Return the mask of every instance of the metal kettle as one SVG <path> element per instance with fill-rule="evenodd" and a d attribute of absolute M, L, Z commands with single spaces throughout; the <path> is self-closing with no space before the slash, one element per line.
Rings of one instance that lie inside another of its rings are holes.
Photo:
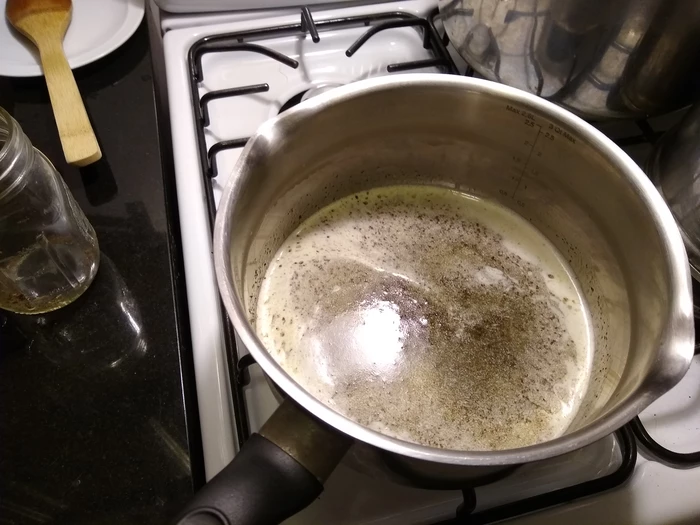
<path fill-rule="evenodd" d="M 589 120 L 651 116 L 692 104 L 700 79 L 700 2 L 683 0 L 439 0 L 439 8 L 445 29 L 452 43 L 466 62 L 485 78 L 525 90 L 554 102 Z"/>
<path fill-rule="evenodd" d="M 700 282 L 700 104 L 696 104 L 684 117 L 682 121 L 662 137 L 648 162 L 647 173 L 655 184 L 670 208 L 678 224 L 685 243 L 693 277 Z"/>

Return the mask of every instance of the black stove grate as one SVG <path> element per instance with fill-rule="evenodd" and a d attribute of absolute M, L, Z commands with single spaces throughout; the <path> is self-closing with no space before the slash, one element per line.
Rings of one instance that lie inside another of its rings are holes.
<path fill-rule="evenodd" d="M 367 26 L 367 31 L 354 42 L 346 51 L 346 56 L 351 57 L 373 36 L 381 31 L 403 27 L 416 27 L 422 30 L 424 48 L 432 51 L 435 57 L 427 60 L 403 62 L 386 66 L 388 73 L 432 67 L 442 67 L 446 73 L 457 74 L 457 69 L 449 55 L 432 21 L 408 13 L 398 12 L 324 20 L 315 22 L 308 8 L 302 8 L 300 22 L 296 24 L 205 37 L 193 44 L 188 54 L 188 64 L 190 75 L 192 102 L 195 108 L 195 119 L 197 123 L 197 138 L 203 172 L 214 178 L 217 174 L 215 154 L 226 149 L 243 147 L 249 137 L 218 142 L 207 150 L 204 131 L 209 124 L 208 103 L 212 100 L 269 91 L 269 84 L 257 84 L 208 92 L 200 98 L 197 87 L 204 79 L 202 64 L 202 57 L 207 53 L 245 51 L 259 53 L 294 69 L 300 65 L 296 60 L 272 49 L 246 41 L 248 39 L 258 39 L 281 36 L 310 34 L 314 42 L 320 41 L 319 31 L 344 27 Z"/>
<path fill-rule="evenodd" d="M 278 36 L 309 35 L 313 42 L 318 42 L 325 30 L 366 25 L 367 31 L 347 49 L 346 54 L 349 58 L 371 37 L 381 31 L 402 27 L 414 27 L 422 33 L 424 47 L 432 51 L 435 58 L 392 64 L 387 67 L 387 73 L 439 66 L 445 73 L 460 74 L 447 49 L 448 37 L 437 30 L 435 23 L 439 16 L 437 8 L 426 19 L 402 12 L 395 12 L 315 21 L 310 10 L 304 6 L 298 23 L 205 37 L 193 44 L 188 55 L 191 97 L 195 121 L 201 173 L 204 178 L 210 223 L 213 228 L 216 211 L 212 181 L 217 175 L 216 154 L 222 151 L 245 146 L 248 136 L 219 141 L 207 149 L 205 131 L 210 123 L 208 105 L 212 100 L 269 91 L 267 83 L 236 87 L 209 92 L 200 97 L 199 85 L 204 79 L 202 57 L 208 53 L 246 51 L 262 54 L 291 68 L 300 66 L 297 61 L 272 49 L 256 44 L 251 41 Z M 700 453 L 681 454 L 666 449 L 653 440 L 637 417 L 635 420 L 615 433 L 622 455 L 622 461 L 617 470 L 603 477 L 551 492 L 475 513 L 476 497 L 473 489 L 464 489 L 464 502 L 456 512 L 456 517 L 439 525 L 450 525 L 463 523 L 483 525 L 544 509 L 605 491 L 625 483 L 633 472 L 637 456 L 636 438 L 647 453 L 674 468 L 691 468 L 700 465 Z M 238 356 L 232 325 L 224 312 L 223 322 L 232 389 L 236 435 L 240 445 L 251 435 L 243 390 L 248 381 L 248 368 L 256 362 L 250 355 Z M 619 146 L 627 146 L 655 142 L 659 135 L 646 121 L 640 119 L 637 123 L 638 132 L 614 139 Z M 301 99 L 301 94 L 281 109 L 286 109 Z M 474 73 L 467 67 L 466 75 Z"/>
<path fill-rule="evenodd" d="M 688 453 L 681 453 L 670 450 L 664 447 L 652 438 L 642 423 L 639 417 L 635 417 L 628 425 L 631 429 L 644 452 L 652 456 L 659 461 L 674 468 L 684 469 L 700 467 L 700 451 Z"/>

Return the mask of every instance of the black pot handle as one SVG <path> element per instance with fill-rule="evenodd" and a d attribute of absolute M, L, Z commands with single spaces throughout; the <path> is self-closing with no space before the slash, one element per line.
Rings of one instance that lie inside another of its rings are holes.
<path fill-rule="evenodd" d="M 322 492 L 322 485 L 316 477 L 279 447 L 259 434 L 253 434 L 245 444 L 232 462 L 228 465 L 197 493 L 186 509 L 183 517 L 178 521 L 178 525 L 275 525 L 306 507 Z"/>
<path fill-rule="evenodd" d="M 177 519 L 176 525 L 276 525 L 300 511 L 314 501 L 323 490 L 323 483 L 341 459 L 351 443 L 350 439 L 327 426 L 287 400 L 280 407 L 267 422 L 259 434 L 253 434 L 232 461 L 196 494 Z"/>

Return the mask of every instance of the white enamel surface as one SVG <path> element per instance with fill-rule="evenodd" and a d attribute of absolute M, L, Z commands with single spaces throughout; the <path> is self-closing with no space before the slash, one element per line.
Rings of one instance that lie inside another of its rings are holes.
<path fill-rule="evenodd" d="M 303 2 L 299 2 L 299 0 L 156 0 L 156 4 L 165 11 L 177 13 L 215 12 L 220 11 L 232 11 L 258 9 L 270 9 L 301 5 L 328 4 L 333 2 L 340 5 L 349 3 L 350 0 L 307 0 Z"/>
<path fill-rule="evenodd" d="M 270 18 L 288 15 L 294 15 L 299 12 L 299 8 L 287 8 L 282 10 L 254 10 L 239 12 L 216 12 L 186 13 L 160 12 L 161 20 L 161 28 L 163 32 L 183 28 L 191 28 L 201 26 L 219 25 L 229 22 L 238 22 L 249 20 L 257 23 L 266 18 Z"/>
<path fill-rule="evenodd" d="M 200 415 L 207 477 L 212 477 L 234 456 L 235 444 L 217 290 L 211 256 L 211 240 L 202 180 L 199 165 L 186 66 L 187 51 L 196 40 L 207 35 L 296 22 L 299 16 L 287 10 L 225 15 L 215 26 L 211 15 L 164 17 L 166 63 L 177 185 Z M 245 52 L 206 55 L 204 59 L 204 78 L 199 95 L 211 90 L 268 82 L 270 92 L 210 102 L 211 125 L 207 134 L 208 147 L 218 140 L 248 137 L 291 96 L 312 86 L 328 82 L 346 82 L 384 73 L 386 64 L 428 57 L 415 30 L 404 28 L 377 33 L 352 59 L 344 56 L 345 49 L 363 32 L 362 28 L 321 33 L 321 43 L 313 44 L 310 39 L 283 38 L 261 42 L 302 62 L 296 71 L 265 57 Z M 676 470 L 640 457 L 630 483 L 613 491 L 509 522 L 524 525 L 586 524 L 607 525 L 620 524 L 651 525 L 696 523 L 700 512 L 700 469 Z M 399 525 L 426 524 L 453 517 L 462 496 L 458 492 L 424 491 L 370 478 L 343 463 L 331 477 L 321 498 L 288 522 L 296 524 L 368 524 Z M 601 476 L 617 468 L 621 459 L 612 439 L 607 439 L 567 455 L 526 466 L 506 480 L 478 489 L 479 510 Z M 641 415 L 652 435 L 668 447 L 681 452 L 700 449 L 700 358 L 696 357 L 686 378 Z M 250 385 L 244 388 L 252 430 L 258 430 L 278 404 L 258 366 L 252 366 Z M 403 10 L 424 15 L 436 4 L 430 0 L 414 0 L 324 11 L 313 9 L 315 18 Z M 217 200 L 241 150 L 230 150 L 217 155 L 219 174 L 214 185 Z M 636 147 L 629 153 L 639 162 L 647 155 Z M 604 125 L 603 130 L 616 136 L 616 130 Z M 186 5 L 176 0 L 169 5 Z M 621 130 L 621 136 L 635 133 Z M 245 351 L 239 341 L 239 353 Z"/>
<path fill-rule="evenodd" d="M 222 330 L 221 315 L 211 255 L 212 245 L 203 182 L 198 161 L 195 132 L 190 100 L 185 59 L 189 37 L 183 42 L 175 32 L 166 34 L 164 40 L 175 170 L 181 230 L 195 374 L 204 453 L 204 460 L 207 477 L 211 478 L 233 458 L 234 450 L 233 424 L 229 400 L 229 382 Z M 190 40 L 195 41 L 199 35 L 194 35 Z M 179 52 L 173 52 L 174 47 L 179 48 Z"/>
<path fill-rule="evenodd" d="M 70 66 L 74 69 L 98 60 L 119 47 L 134 33 L 140 24 L 144 14 L 144 0 L 72 0 L 73 8 L 71 21 L 64 40 L 64 50 Z M 0 76 L 22 77 L 41 76 L 43 73 L 38 61 L 38 55 L 33 45 L 12 29 L 4 15 L 0 24 Z M 0 10 L 4 14 L 7 0 L 0 0 Z"/>

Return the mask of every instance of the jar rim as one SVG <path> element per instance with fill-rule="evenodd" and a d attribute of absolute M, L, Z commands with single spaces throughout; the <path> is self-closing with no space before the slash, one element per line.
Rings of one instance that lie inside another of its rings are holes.
<path fill-rule="evenodd" d="M 14 189 L 18 188 L 33 160 L 35 151 L 18 122 L 4 109 L 0 106 L 0 129 L 4 142 L 0 146 L 0 200 L 5 199 Z"/>

